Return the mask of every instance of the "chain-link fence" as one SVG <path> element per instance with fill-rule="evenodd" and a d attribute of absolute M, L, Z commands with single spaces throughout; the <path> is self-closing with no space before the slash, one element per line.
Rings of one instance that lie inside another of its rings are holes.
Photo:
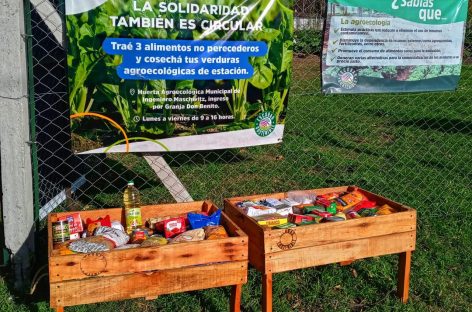
<path fill-rule="evenodd" d="M 472 112 L 470 102 L 472 91 L 472 66 L 464 65 L 459 89 L 455 92 L 371 95 L 349 95 L 323 96 L 320 90 L 320 58 L 322 26 L 325 9 L 322 1 L 296 1 L 296 23 L 292 85 L 283 144 L 228 150 L 179 153 L 166 153 L 163 157 L 194 199 L 210 198 L 221 204 L 223 197 L 238 195 L 355 184 L 418 208 L 421 214 L 460 213 L 472 200 L 470 185 L 472 158 Z M 94 207 L 121 206 L 121 193 L 127 181 L 133 179 L 140 190 L 145 203 L 170 202 L 175 201 L 141 154 L 110 154 L 74 155 L 71 149 L 71 136 L 67 92 L 66 53 L 64 45 L 64 5 L 62 0 L 33 0 L 27 15 L 31 15 L 32 31 L 32 64 L 34 79 L 35 122 L 39 181 L 39 206 L 46 210 L 58 207 L 77 210 L 87 205 Z M 151 158 L 147 160 L 165 175 L 172 177 L 172 172 L 162 165 L 161 158 Z M 464 64 L 470 64 L 472 38 L 468 31 L 466 43 Z"/>

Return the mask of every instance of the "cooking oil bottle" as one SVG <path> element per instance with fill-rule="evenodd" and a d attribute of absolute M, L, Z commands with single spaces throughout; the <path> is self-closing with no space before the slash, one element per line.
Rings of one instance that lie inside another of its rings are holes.
<path fill-rule="evenodd" d="M 126 220 L 126 229 L 129 234 L 138 227 L 142 225 L 142 219 L 140 205 L 140 198 L 138 189 L 134 185 L 134 181 L 129 181 L 127 186 L 124 191 L 123 198 Z"/>

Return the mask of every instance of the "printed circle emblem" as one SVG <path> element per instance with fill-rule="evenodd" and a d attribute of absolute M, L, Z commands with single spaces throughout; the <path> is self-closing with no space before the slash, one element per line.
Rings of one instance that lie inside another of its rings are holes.
<path fill-rule="evenodd" d="M 346 67 L 348 68 L 342 68 L 338 73 L 338 82 L 341 87 L 345 89 L 351 89 L 355 87 L 357 85 L 358 81 L 358 74 L 356 70 L 352 68 Z"/>
<path fill-rule="evenodd" d="M 290 229 L 286 229 L 284 233 L 280 236 L 279 241 L 277 244 L 278 247 L 283 250 L 287 250 L 292 248 L 296 245 L 297 237 L 296 232 Z"/>
<path fill-rule="evenodd" d="M 107 264 L 106 258 L 100 253 L 89 253 L 91 254 L 87 254 L 81 259 L 80 264 L 80 268 L 83 274 L 89 276 L 96 276 L 105 271 Z"/>
<path fill-rule="evenodd" d="M 257 116 L 255 120 L 255 131 L 257 135 L 261 137 L 265 137 L 269 135 L 274 131 L 276 124 L 276 119 L 274 114 L 270 111 L 264 111 Z"/>

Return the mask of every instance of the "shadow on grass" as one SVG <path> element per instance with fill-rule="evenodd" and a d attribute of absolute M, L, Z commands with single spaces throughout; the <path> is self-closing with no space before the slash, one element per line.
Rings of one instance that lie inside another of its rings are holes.
<path fill-rule="evenodd" d="M 402 120 L 397 121 L 393 124 L 396 126 L 416 127 L 423 130 L 434 130 L 439 131 L 444 133 L 455 134 L 459 134 L 472 135 L 472 122 L 458 119 L 436 118 L 418 118 L 420 119 Z"/>

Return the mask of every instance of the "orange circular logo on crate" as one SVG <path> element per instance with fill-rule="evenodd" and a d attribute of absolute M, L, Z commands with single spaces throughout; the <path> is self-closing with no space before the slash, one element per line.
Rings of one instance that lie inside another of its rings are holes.
<path fill-rule="evenodd" d="M 297 239 L 297 236 L 295 231 L 290 229 L 286 229 L 284 233 L 280 236 L 279 241 L 277 244 L 278 247 L 283 250 L 288 250 L 294 247 L 296 243 Z"/>
<path fill-rule="evenodd" d="M 80 264 L 80 268 L 83 274 L 89 276 L 96 276 L 105 271 L 106 267 L 107 267 L 107 263 L 106 259 L 103 254 L 99 253 L 89 253 L 91 254 L 87 254 L 81 259 Z"/>

